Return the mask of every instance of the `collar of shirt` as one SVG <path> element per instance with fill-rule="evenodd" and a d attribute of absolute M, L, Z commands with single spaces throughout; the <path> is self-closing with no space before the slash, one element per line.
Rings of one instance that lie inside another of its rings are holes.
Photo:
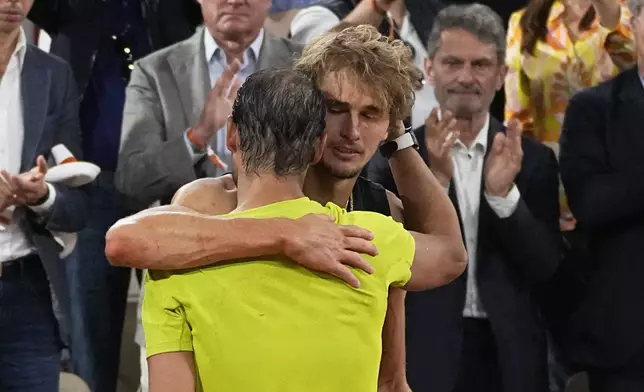
<path fill-rule="evenodd" d="M 490 116 L 489 111 L 486 116 L 486 119 L 484 124 L 480 130 L 477 136 L 471 145 L 470 150 L 475 149 L 478 145 L 482 150 L 485 155 L 487 149 L 489 128 L 490 122 Z M 465 148 L 463 149 L 468 150 L 464 143 L 459 140 L 458 139 L 453 147 Z M 441 110 L 438 110 L 438 117 L 440 121 L 441 115 Z"/>
<path fill-rule="evenodd" d="M 243 58 L 242 69 L 249 64 L 249 60 L 256 61 L 259 59 L 260 51 L 264 37 L 264 29 L 262 28 L 256 38 L 245 52 Z M 214 56 L 219 56 L 222 50 L 209 32 L 207 28 L 204 28 L 204 32 L 205 36 L 204 39 L 206 62 L 210 64 Z M 249 53 L 252 55 L 252 59 L 248 59 Z"/>
<path fill-rule="evenodd" d="M 469 150 L 472 150 L 476 148 L 481 148 L 484 155 L 487 150 L 489 128 L 490 122 L 490 117 L 489 112 L 486 117 L 486 120 L 483 126 L 480 130 L 477 136 L 473 142 Z M 468 150 L 468 148 L 458 139 L 454 146 L 455 147 L 459 147 Z"/>
<path fill-rule="evenodd" d="M 26 36 L 23 29 L 20 27 L 19 34 L 17 44 L 11 57 L 15 56 L 17 60 L 17 66 L 20 72 L 21 71 L 24 63 L 24 59 L 26 54 L 27 45 Z"/>

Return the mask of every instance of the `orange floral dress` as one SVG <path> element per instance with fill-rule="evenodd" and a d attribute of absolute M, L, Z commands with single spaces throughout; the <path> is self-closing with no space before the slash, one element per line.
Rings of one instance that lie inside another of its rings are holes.
<path fill-rule="evenodd" d="M 583 31 L 576 41 L 572 40 L 563 19 L 564 7 L 562 1 L 556 1 L 551 8 L 547 24 L 548 32 L 545 41 L 537 41 L 533 55 L 521 51 L 522 33 L 520 22 L 525 10 L 520 10 L 512 14 L 508 27 L 506 63 L 508 72 L 505 82 L 506 105 L 505 110 L 505 120 L 516 119 L 521 122 L 524 132 L 552 148 L 558 157 L 559 151 L 558 143 L 564 115 L 569 100 L 578 90 L 596 85 L 613 77 L 622 70 L 635 64 L 635 52 L 633 36 L 630 25 L 631 14 L 628 9 L 626 0 L 621 0 L 621 8 L 620 21 L 614 29 L 610 30 L 600 25 L 597 16 L 588 31 Z M 574 229 L 574 221 L 571 217 L 562 188 L 560 196 L 562 211 L 562 230 Z"/>

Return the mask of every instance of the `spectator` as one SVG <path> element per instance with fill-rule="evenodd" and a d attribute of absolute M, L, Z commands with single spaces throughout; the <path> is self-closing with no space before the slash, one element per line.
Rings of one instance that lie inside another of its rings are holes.
<path fill-rule="evenodd" d="M 197 178 L 223 174 L 231 164 L 231 155 L 225 145 L 225 132 L 216 133 L 211 124 L 216 117 L 225 119 L 230 113 L 234 93 L 242 81 L 256 70 L 271 67 L 291 67 L 294 56 L 302 49 L 288 40 L 275 38 L 264 32 L 263 26 L 270 4 L 270 0 L 259 0 L 248 3 L 234 2 L 226 0 L 203 0 L 201 6 L 206 25 L 192 37 L 176 45 L 148 56 L 137 63 L 127 90 L 123 124 L 122 141 L 116 182 L 117 186 L 127 197 L 137 201 L 139 207 L 143 208 L 156 201 L 167 203 L 179 188 Z M 207 152 L 212 145 L 212 154 Z"/>
<path fill-rule="evenodd" d="M 587 259 L 577 267 L 576 276 L 586 284 L 578 290 L 581 300 L 560 330 L 559 342 L 564 352 L 573 363 L 588 372 L 591 392 L 628 392 L 644 390 L 644 315 L 638 311 L 644 304 L 644 288 L 640 278 L 644 273 L 644 264 L 641 259 L 644 247 L 641 237 L 644 232 L 644 190 L 641 185 L 642 163 L 641 147 L 644 140 L 641 127 L 644 109 L 644 0 L 630 0 L 629 4 L 633 17 L 633 30 L 636 45 L 637 67 L 626 71 L 611 80 L 580 92 L 571 99 L 565 114 L 561 138 L 561 175 L 571 209 L 578 221 L 578 229 L 586 238 L 589 250 Z"/>
<path fill-rule="evenodd" d="M 514 13 L 511 18 L 508 30 L 506 63 L 508 68 L 505 84 L 506 102 L 505 121 L 513 119 L 521 121 L 525 134 L 543 142 L 559 154 L 558 142 L 567 104 L 572 95 L 581 89 L 595 85 L 610 78 L 635 62 L 630 24 L 631 15 L 626 5 L 626 0 L 590 0 L 586 2 L 570 2 L 555 0 L 531 0 L 526 8 Z M 561 187 L 560 191 L 561 217 L 561 229 L 573 230 L 575 224 Z"/>
<path fill-rule="evenodd" d="M 88 187 L 91 213 L 87 228 L 79 233 L 77 246 L 66 262 L 70 283 L 72 306 L 72 370 L 83 378 L 94 392 L 115 392 L 119 366 L 121 340 L 127 295 L 132 270 L 112 267 L 105 258 L 105 233 L 110 226 L 126 214 L 126 208 L 113 184 L 117 161 L 126 85 L 133 65 L 133 61 L 151 52 L 186 38 L 192 35 L 201 17 L 197 3 L 193 0 L 112 0 L 108 1 L 88 0 L 36 0 L 28 17 L 52 36 L 51 52 L 70 62 L 82 98 L 80 113 L 84 158 L 100 166 L 102 171 L 96 181 Z"/>
<path fill-rule="evenodd" d="M 58 388 L 62 344 L 69 345 L 70 296 L 64 266 L 59 257 L 60 247 L 49 231 L 74 233 L 84 227 L 87 217 L 87 200 L 84 190 L 46 182 L 47 165 L 45 159 L 55 145 L 63 144 L 77 157 L 81 157 L 78 115 L 78 98 L 72 73 L 67 64 L 27 43 L 21 24 L 34 3 L 30 0 L 0 0 L 0 141 L 0 266 L 0 390 L 10 392 L 56 392 Z"/>
<path fill-rule="evenodd" d="M 499 16 L 487 6 L 475 4 L 465 6 L 455 5 L 444 8 L 437 17 L 428 42 L 427 74 L 431 76 L 441 108 L 440 122 L 435 114 L 430 116 L 425 127 L 415 130 L 423 158 L 449 194 L 460 215 L 464 240 L 469 256 L 467 272 L 453 283 L 440 289 L 406 295 L 408 378 L 412 390 L 444 392 L 496 391 L 503 392 L 542 392 L 548 389 L 546 333 L 533 297 L 537 287 L 554 274 L 558 266 L 560 247 L 557 219 L 559 213 L 557 201 L 557 161 L 551 150 L 521 135 L 520 127 L 514 120 L 507 129 L 489 115 L 489 106 L 496 91 L 502 88 L 505 71 L 505 32 Z M 387 164 L 377 155 L 369 166 L 370 178 L 394 192 L 396 187 Z"/>
<path fill-rule="evenodd" d="M 434 18 L 439 9 L 443 7 L 442 3 L 438 0 L 368 0 L 356 2 L 352 0 L 320 0 L 317 4 L 307 7 L 296 14 L 291 25 L 291 35 L 296 42 L 308 43 L 311 39 L 332 29 L 340 29 L 344 26 L 364 24 L 370 24 L 379 29 L 382 35 L 402 39 L 412 50 L 414 61 L 419 70 L 424 70 L 423 62 L 427 55 L 424 43 L 427 39 Z M 433 88 L 426 81 L 428 75 L 423 75 L 421 89 L 416 92 L 416 101 L 411 114 L 411 123 L 414 128 L 422 125 L 425 119 L 436 104 Z"/>
<path fill-rule="evenodd" d="M 508 26 L 511 14 L 521 8 L 525 7 L 529 0 L 481 0 L 479 3 L 489 6 L 492 9 L 503 19 L 504 26 Z M 490 108 L 490 114 L 494 117 L 500 119 L 504 118 L 505 92 L 500 90 L 495 96 Z M 449 0 L 449 4 L 467 4 L 471 3 L 471 0 Z"/>

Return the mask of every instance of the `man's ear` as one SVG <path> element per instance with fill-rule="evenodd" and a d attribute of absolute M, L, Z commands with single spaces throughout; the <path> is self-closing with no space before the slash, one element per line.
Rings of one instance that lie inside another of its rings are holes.
<path fill-rule="evenodd" d="M 317 164 L 322 158 L 326 146 L 327 136 L 325 132 L 323 135 L 318 138 L 318 144 L 317 142 L 314 158 L 311 164 Z"/>
<path fill-rule="evenodd" d="M 426 57 L 424 61 L 424 65 L 426 76 L 427 74 L 428 81 L 430 85 L 434 86 L 434 77 L 433 62 L 431 58 L 427 57 Z"/>
<path fill-rule="evenodd" d="M 238 130 L 236 124 L 233 122 L 231 117 L 229 117 L 227 122 L 226 133 L 227 131 L 226 138 L 226 146 L 233 155 L 238 149 L 238 145 L 239 141 L 238 134 Z"/>

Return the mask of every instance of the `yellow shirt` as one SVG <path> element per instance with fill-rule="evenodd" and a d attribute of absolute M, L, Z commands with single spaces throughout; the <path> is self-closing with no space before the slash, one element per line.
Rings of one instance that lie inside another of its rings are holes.
<path fill-rule="evenodd" d="M 387 306 L 389 285 L 402 286 L 410 279 L 415 247 L 413 237 L 391 218 L 374 213 L 360 211 L 347 213 L 344 209 L 330 203 L 325 207 L 306 198 L 299 198 L 228 215 L 232 217 L 259 218 L 283 217 L 298 218 L 309 213 L 320 213 L 334 216 L 337 223 L 357 225 L 372 231 L 379 255 L 375 257 L 363 256 L 376 268 L 373 275 L 355 270 L 361 284 L 360 289 L 354 289 L 336 278 L 308 270 L 280 257 L 265 257 L 257 260 L 220 265 L 180 272 L 152 272 L 146 277 L 143 318 L 148 356 L 176 351 L 193 351 L 201 390 L 221 392 L 340 392 L 376 392 L 381 353 L 381 333 Z"/>

